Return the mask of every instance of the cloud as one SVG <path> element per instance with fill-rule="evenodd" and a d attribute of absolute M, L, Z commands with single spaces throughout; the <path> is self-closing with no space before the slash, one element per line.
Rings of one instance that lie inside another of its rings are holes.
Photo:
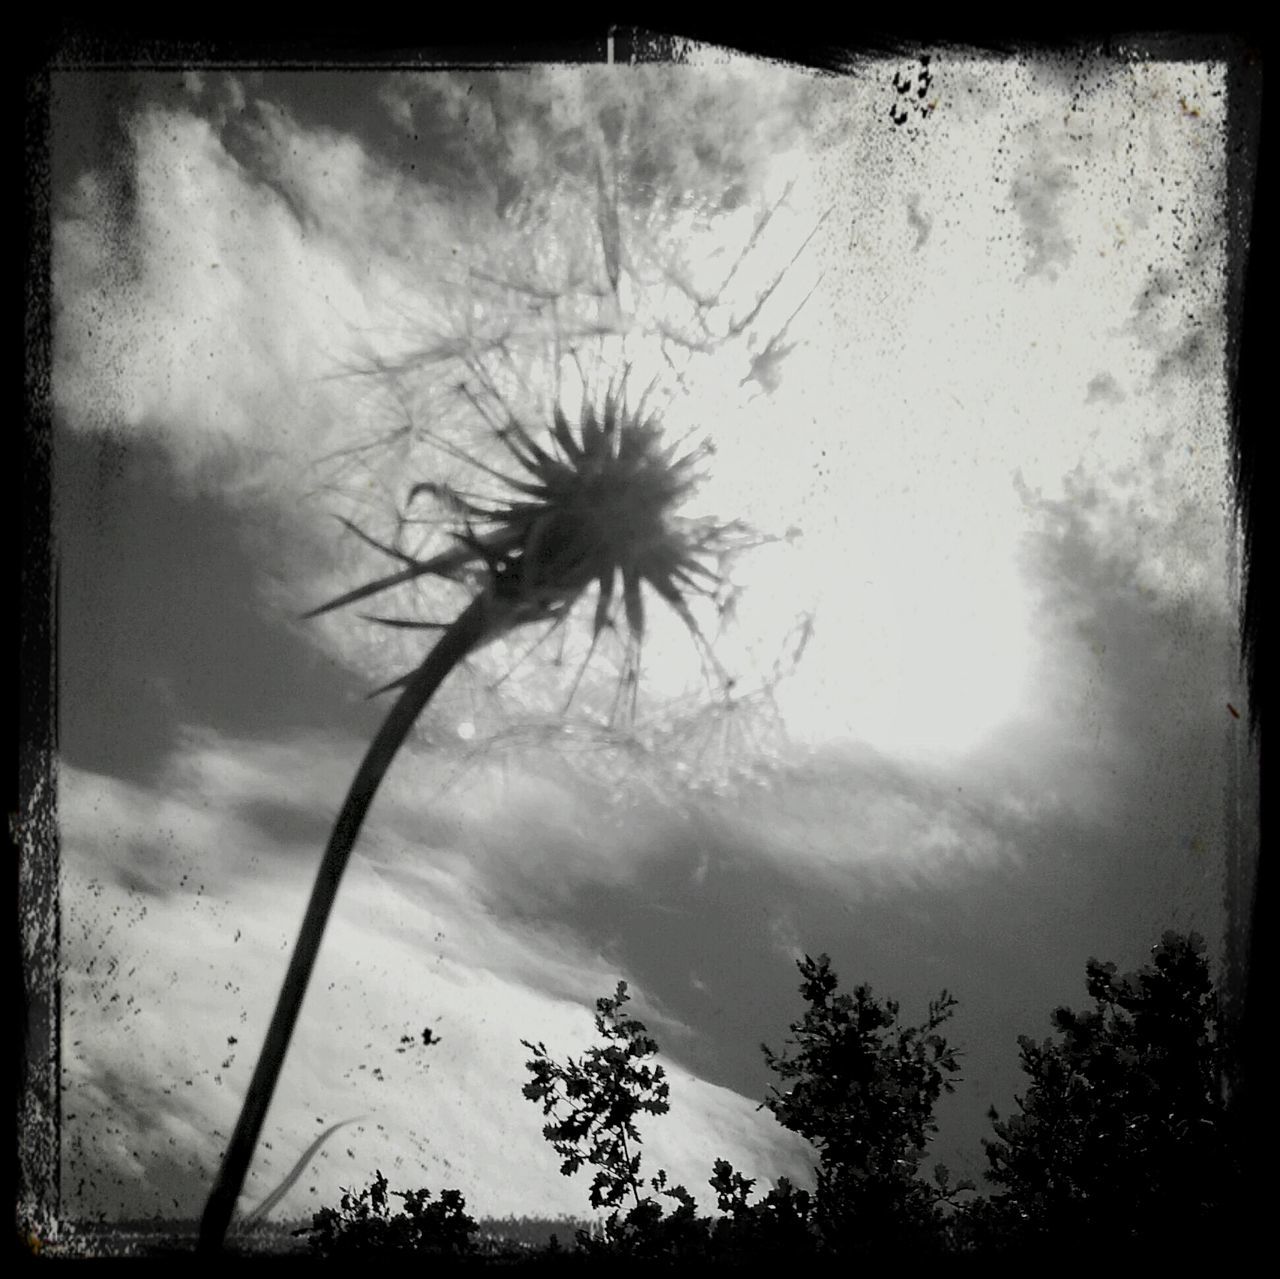
<path fill-rule="evenodd" d="M 1114 376 L 1108 372 L 1103 372 L 1092 378 L 1088 384 L 1085 402 L 1089 404 L 1098 403 L 1119 404 L 1124 402 L 1125 396 Z"/>
<path fill-rule="evenodd" d="M 282 113 L 263 107 L 264 124 L 235 126 L 256 140 L 252 169 L 229 154 L 216 127 L 198 115 L 151 106 L 140 110 L 127 121 L 136 196 L 132 217 L 123 231 L 114 229 L 116 213 L 101 183 L 87 173 L 67 196 L 54 230 L 53 279 L 58 312 L 54 331 L 54 402 L 72 428 L 120 430 L 162 440 L 185 475 L 222 466 L 225 492 L 288 492 L 309 460 L 349 438 L 349 407 L 324 378 L 333 372 L 334 348 L 369 323 L 370 305 L 405 246 L 412 208 L 397 185 L 372 171 L 349 139 L 297 132 Z M 123 234 L 133 249 L 134 269 L 122 274 L 115 245 Z M 334 174 L 341 174 L 349 196 L 335 197 Z"/>
<path fill-rule="evenodd" d="M 1058 278 L 1059 270 L 1069 267 L 1075 254 L 1074 243 L 1066 230 L 1064 203 L 1075 186 L 1068 167 L 1047 151 L 1035 151 L 1014 180 L 1010 190 L 1010 199 L 1022 222 L 1023 239 L 1028 251 L 1026 270 L 1028 276 L 1044 275 L 1051 281 Z"/>
<path fill-rule="evenodd" d="M 714 57 L 696 66 L 535 67 L 518 76 L 482 71 L 399 76 L 381 90 L 384 102 L 398 121 L 411 120 L 441 143 L 445 168 L 497 192 L 500 206 L 535 205 L 547 187 L 582 179 L 594 184 L 596 160 L 603 160 L 619 179 L 624 200 L 636 208 L 671 201 L 708 204 L 711 208 L 733 208 L 751 195 L 775 159 L 810 128 L 820 81 L 796 69 L 743 58 Z M 503 182 L 509 184 L 512 198 L 503 199 Z M 547 168 L 556 170 L 550 183 Z"/>
<path fill-rule="evenodd" d="M 769 1080 L 756 1051 L 761 1037 L 776 1045 L 799 1010 L 788 958 L 827 949 L 843 978 L 902 1000 L 908 1016 L 945 984 L 962 998 L 954 1034 L 967 1053 L 968 1084 L 947 1104 L 940 1156 L 972 1173 L 988 1104 L 1007 1106 L 1018 1081 L 1014 1036 L 1041 1028 L 1054 1002 L 1080 1002 L 1082 960 L 1092 953 L 1130 965 L 1171 920 L 1216 935 L 1228 778 L 1233 626 L 1224 586 L 1212 576 L 1225 538 L 1198 496 L 1182 490 L 1174 452 L 1159 440 L 1132 474 L 1075 474 L 1062 499 L 1026 499 L 1036 519 L 1024 566 L 1038 588 L 1042 655 L 1027 704 L 967 760 L 929 769 L 865 750 L 822 751 L 766 774 L 762 789 L 719 801 L 605 803 L 605 791 L 566 766 L 529 770 L 520 756 L 490 756 L 455 782 L 456 756 L 440 755 L 426 734 L 393 768 L 352 864 L 282 1100 L 250 1201 L 267 1192 L 322 1123 L 372 1112 L 300 1185 L 285 1211 L 326 1202 L 376 1166 L 401 1185 L 462 1185 L 481 1210 L 571 1211 L 583 1203 L 581 1189 L 547 1174 L 534 1110 L 518 1098 L 520 1036 L 582 1047 L 583 1011 L 621 975 L 634 983 L 669 1063 L 701 1081 L 687 1092 L 709 1121 L 653 1125 L 651 1156 L 695 1189 L 718 1152 L 753 1174 L 777 1174 L 796 1153 L 747 1119 Z M 365 742 L 353 728 L 236 738 L 188 725 L 166 770 L 148 784 L 128 786 L 69 767 L 62 776 L 68 919 L 69 1176 L 93 1205 L 149 1204 L 194 1212 L 255 1053 L 319 849 L 311 841 L 335 809 Z M 419 1059 L 396 1049 L 422 1022 L 437 1027 L 441 1051 Z"/>
<path fill-rule="evenodd" d="M 1086 950 L 1111 956 L 1136 933 L 1134 915 L 1163 928 L 1171 896 L 1199 888 L 1172 829 L 1193 813 L 1206 849 L 1214 847 L 1213 770 L 1173 771 L 1165 742 L 1195 729 L 1203 702 L 1188 702 L 1189 719 L 1152 743 L 1128 710 L 1115 720 L 1131 737 L 1092 759 L 1084 746 L 1020 775 L 1007 767 L 1018 726 L 961 776 L 922 776 L 869 753 L 836 755 L 773 777 L 769 803 L 693 807 L 669 817 L 643 807 L 613 826 L 587 792 L 490 766 L 441 799 L 411 753 L 396 766 L 347 879 L 279 1119 L 251 1197 L 265 1192 L 305 1144 L 309 1127 L 377 1109 L 301 1185 L 287 1209 L 324 1202 L 371 1165 L 403 1184 L 462 1184 L 473 1204 L 497 1211 L 573 1211 L 582 1194 L 548 1176 L 536 1124 L 524 1131 L 512 1043 L 563 1028 L 564 1051 L 581 1051 L 582 1009 L 623 974 L 642 992 L 643 1015 L 677 1068 L 706 1082 L 681 1088 L 707 1122 L 654 1123 L 648 1155 L 694 1187 L 714 1148 L 752 1174 L 776 1175 L 794 1155 L 745 1121 L 768 1079 L 754 1051 L 761 1037 L 776 1042 L 799 1010 L 784 955 L 830 951 L 846 981 L 867 980 L 911 1009 L 946 983 L 963 998 L 956 1030 L 971 1058 L 968 1109 L 951 1115 L 946 1157 L 974 1151 L 986 1104 L 1006 1101 L 1017 1081 L 1011 1042 L 1053 1003 L 1078 997 L 1076 974 Z M 275 987 L 262 976 L 283 964 L 310 870 L 305 842 L 294 837 L 333 805 L 359 743 L 228 741 L 196 736 L 156 793 L 74 773 L 64 777 L 63 839 L 75 876 L 68 1005 L 81 1020 L 69 1096 L 79 1108 L 72 1171 L 108 1187 L 168 1166 L 178 1124 L 209 1130 L 184 1159 L 191 1195 L 214 1159 L 213 1127 L 226 1132 Z M 1115 590 L 1124 578 L 1097 575 L 1097 545 L 1082 522 L 1047 539 L 1059 599 L 1094 600 L 1107 628 L 1133 633 L 1104 670 L 1100 698 L 1143 675 L 1163 615 Z M 1158 648 L 1161 680 L 1194 681 L 1200 655 Z M 419 1061 L 395 1049 L 430 1023 L 442 1039 L 437 1054 Z M 157 1118 L 132 1133 L 132 1115 L 158 1090 Z M 1147 810 L 1159 777 L 1166 827 L 1154 833 Z M 1044 786 L 1056 772 L 1079 779 L 1075 793 Z M 1112 777 L 1109 770 L 1129 758 L 1150 761 Z M 1135 913 L 1132 903 L 1157 882 L 1160 892 Z M 128 929 L 102 926 L 121 906 Z M 120 1068 L 124 1046 L 145 1071 Z M 489 1171 L 491 1160 L 513 1170 L 510 1182 Z M 1153 695 L 1139 686 L 1130 693 L 1136 708 Z M 483 1119 L 468 1108 L 487 1097 Z"/>
<path fill-rule="evenodd" d="M 66 1165 L 69 1211 L 193 1214 L 236 1112 L 274 997 L 313 868 L 314 857 L 281 856 L 274 831 L 264 829 L 256 791 L 284 786 L 301 811 L 326 789 L 328 765 L 312 743 L 288 769 L 284 748 L 207 741 L 180 759 L 162 793 L 65 768 L 60 780 L 67 927 L 64 954 Z M 280 1209 L 287 1215 L 335 1201 L 340 1189 L 382 1167 L 399 1187 L 457 1185 L 480 1213 L 584 1211 L 583 1185 L 558 1180 L 536 1110 L 521 1098 L 521 1038 L 544 1040 L 556 1055 L 583 1050 L 591 1030 L 583 1010 L 620 975 L 612 964 L 568 934 L 492 915 L 484 880 L 503 871 L 481 861 L 468 876 L 457 872 L 460 849 L 405 848 L 395 834 L 398 806 L 422 801 L 421 788 L 400 786 L 384 798 L 342 890 L 249 1191 L 251 1203 L 271 1189 L 320 1123 L 366 1115 L 334 1141 Z M 756 1115 L 753 1103 L 675 1068 L 678 1122 L 654 1126 L 645 1155 L 702 1194 L 711 1159 L 724 1154 L 750 1175 L 804 1174 L 800 1147 Z M 425 1024 L 440 1041 L 428 1049 L 419 1042 Z"/>
<path fill-rule="evenodd" d="M 1083 1000 L 1083 963 L 1091 954 L 1135 965 L 1166 926 L 1200 929 L 1223 957 L 1227 863 L 1237 815 L 1231 780 L 1241 745 L 1226 703 L 1239 700 L 1233 613 L 1218 573 L 1224 532 L 1190 493 L 1170 501 L 1171 460 L 1141 470 L 1143 503 L 1133 507 L 1124 484 L 1080 473 L 1063 499 L 1039 502 L 1025 567 L 1038 592 L 1039 656 L 1020 710 L 968 756 L 931 770 L 862 751 L 828 749 L 774 771 L 761 790 L 689 810 L 682 822 L 643 822 L 651 848 L 625 883 L 574 883 L 531 903 L 531 911 L 603 951 L 665 1001 L 659 1037 L 690 1068 L 747 1095 L 759 1095 L 768 1080 L 754 1049 L 797 1015 L 788 957 L 828 950 L 845 981 L 867 981 L 913 1008 L 946 985 L 962 999 L 953 1034 L 966 1053 L 967 1084 L 947 1106 L 939 1156 L 978 1172 L 986 1106 L 1007 1107 L 1017 1086 L 1016 1035 L 1047 1032 L 1051 1007 Z"/>
<path fill-rule="evenodd" d="M 1024 109 L 1005 146 L 1015 165 L 1009 181 L 1010 199 L 1020 221 L 1028 277 L 1057 278 L 1106 268 L 1108 291 L 1137 268 L 1157 270 L 1171 266 L 1198 281 L 1215 282 L 1221 273 L 1220 256 L 1225 244 L 1222 89 L 1223 64 L 1119 63 L 1097 58 L 1071 68 L 1039 58 L 996 79 Z M 1188 99 L 1207 104 L 1204 116 L 1189 117 L 1180 104 Z M 1214 305 L 1198 299 L 1188 305 L 1202 324 Z"/>
<path fill-rule="evenodd" d="M 1182 864 L 1152 902 L 1150 928 L 1176 886 L 1199 900 L 1212 933 L 1221 928 L 1209 883 L 1223 869 L 1220 858 L 1200 858 L 1201 849 L 1222 849 L 1223 826 L 1234 819 L 1233 801 L 1224 797 L 1233 757 L 1241 746 L 1225 707 L 1239 695 L 1234 599 L 1229 584 L 1229 524 L 1226 510 L 1173 480 L 1179 462 L 1167 445 L 1152 439 L 1144 465 L 1122 475 L 1073 474 L 1062 499 L 1034 501 L 1039 526 L 1027 543 L 1027 572 L 1040 593 L 1041 663 L 1023 725 L 1011 724 L 1003 743 L 997 734 L 975 763 L 989 769 L 1003 755 L 1002 773 L 1016 760 L 1020 744 L 1036 738 L 1042 745 L 1014 768 L 1025 789 L 1035 787 L 1099 832 L 1103 848 L 1120 850 L 1129 839 L 1159 861 Z M 1146 872 L 1126 853 L 1113 868 L 1090 863 L 1084 880 L 1104 882 L 1119 873 L 1143 880 Z"/>
<path fill-rule="evenodd" d="M 66 429 L 55 432 L 56 513 L 62 599 L 59 640 L 60 749 L 74 764 L 128 778 L 155 776 L 184 726 L 217 724 L 230 733 L 288 732 L 293 727 L 370 732 L 380 711 L 362 702 L 369 685 L 317 653 L 312 637 L 293 621 L 305 592 L 310 573 L 293 567 L 313 563 L 318 535 L 300 508 L 259 500 L 231 501 L 215 479 L 186 480 L 171 450 L 156 441 L 122 441 L 118 435 L 88 435 Z"/>
<path fill-rule="evenodd" d="M 186 94 L 173 103 L 143 102 L 125 116 L 119 158 L 135 191 L 124 219 L 98 175 L 86 171 L 62 196 L 55 232 L 54 281 L 58 310 L 54 350 L 54 395 L 62 423 L 72 432 L 115 432 L 163 443 L 178 477 L 217 489 L 231 505 L 272 504 L 291 516 L 302 498 L 320 490 L 342 513 L 386 522 L 403 502 L 411 472 L 441 473 L 440 437 L 475 446 L 474 414 L 457 382 L 476 369 L 458 357 L 491 340 L 493 365 L 484 374 L 507 385 L 513 361 L 523 394 L 541 395 L 547 379 L 539 361 L 562 334 L 504 286 L 550 289 L 571 302 L 561 327 L 600 322 L 598 300 L 579 273 L 581 216 L 596 207 L 595 182 L 554 200 L 534 226 L 519 226 L 465 210 L 385 161 L 360 132 L 306 120 L 299 88 L 280 105 L 267 96 L 274 82 L 249 79 L 243 109 L 198 113 Z M 627 240 L 652 275 L 661 247 L 689 232 L 689 257 L 704 265 L 708 244 L 725 251 L 724 225 L 696 235 L 692 214 L 667 224 L 640 215 Z M 751 308 L 776 267 L 769 236 L 737 274 L 747 298 L 718 299 L 710 317 L 718 327 Z M 730 77 L 736 120 L 751 133 L 763 118 L 747 91 L 760 75 Z M 784 208 L 773 217 L 769 235 L 792 241 L 798 217 Z M 732 227 L 737 241 L 753 241 L 755 209 L 742 208 Z M 348 626 L 332 634 L 354 665 L 363 665 Z M 348 538 L 336 555 L 334 579 L 358 560 Z M 520 392 L 489 397 L 497 412 L 520 406 Z M 713 77 L 680 81 L 705 96 L 719 82 Z M 412 442 L 426 422 L 437 432 L 435 443 Z M 752 143 L 755 169 L 772 152 Z M 788 285 L 772 302 L 795 308 Z M 714 263 L 717 280 L 733 264 Z M 223 81 L 220 104 L 236 82 Z M 311 628 L 328 636 L 333 622 Z"/>

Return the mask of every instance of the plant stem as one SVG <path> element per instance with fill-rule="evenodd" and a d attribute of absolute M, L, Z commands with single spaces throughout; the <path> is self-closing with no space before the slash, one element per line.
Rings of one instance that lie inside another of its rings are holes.
<path fill-rule="evenodd" d="M 629 1172 L 628 1177 L 636 1208 L 640 1208 L 640 1199 L 638 1191 L 638 1184 L 633 1174 Z M 623 1150 L 623 1156 L 629 1168 L 630 1161 L 629 1152 L 625 1131 L 621 1133 L 621 1139 Z"/>
<path fill-rule="evenodd" d="M 474 600 L 447 629 L 403 689 L 364 756 L 333 829 L 320 866 L 278 1001 L 237 1123 L 201 1220 L 200 1252 L 216 1252 L 221 1249 L 280 1074 L 338 888 L 363 821 L 381 781 L 417 717 L 448 674 L 466 656 L 501 630 L 488 590 Z"/>

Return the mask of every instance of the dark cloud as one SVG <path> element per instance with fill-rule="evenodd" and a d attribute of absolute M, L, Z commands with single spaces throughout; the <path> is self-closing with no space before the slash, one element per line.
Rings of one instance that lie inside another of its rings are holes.
<path fill-rule="evenodd" d="M 179 890 L 178 877 L 174 869 L 173 851 L 158 841 L 132 844 L 125 850 L 117 852 L 111 864 L 114 876 L 131 897 L 167 900 Z"/>
<path fill-rule="evenodd" d="M 315 726 L 367 735 L 380 713 L 360 701 L 365 690 L 351 674 L 332 663 L 258 601 L 265 567 L 254 551 L 254 520 L 264 515 L 181 483 L 158 445 L 59 430 L 55 442 L 55 530 L 58 548 L 58 721 L 60 754 L 76 766 L 129 780 L 157 778 L 184 725 L 206 725 L 231 735 L 258 736 Z"/>
<path fill-rule="evenodd" d="M 302 846 L 314 857 L 319 849 L 323 848 L 333 824 L 332 815 L 328 813 L 317 813 L 311 809 L 284 801 L 257 799 L 245 804 L 238 814 L 274 845 L 289 848 Z"/>
<path fill-rule="evenodd" d="M 846 986 L 869 981 L 879 994 L 901 1000 L 906 1017 L 922 1016 L 927 1000 L 945 986 L 962 1000 L 951 1034 L 965 1052 L 965 1085 L 947 1106 L 939 1156 L 974 1170 L 980 1163 L 979 1138 L 988 1133 L 985 1114 L 992 1102 L 1007 1109 L 1018 1086 L 1016 1035 L 1044 1032 L 1051 1007 L 1082 999 L 1083 963 L 1092 953 L 1132 962 L 1158 934 L 1160 914 L 1151 899 L 1167 900 L 1179 852 L 1160 846 L 1160 833 L 1145 834 L 1141 810 L 1125 826 L 1053 810 L 1031 817 L 1011 817 L 994 801 L 967 805 L 1017 851 L 1017 860 L 955 869 L 942 877 L 911 868 L 920 850 L 901 848 L 902 875 L 878 876 L 855 863 L 839 871 L 779 855 L 767 829 L 735 823 L 727 813 L 705 814 L 680 824 L 652 821 L 647 856 L 627 882 L 581 881 L 550 890 L 522 881 L 496 892 L 506 921 L 567 934 L 607 958 L 643 992 L 648 1022 L 665 1051 L 693 1072 L 750 1097 L 762 1098 L 771 1080 L 758 1049 L 762 1039 L 776 1048 L 801 1010 L 792 952 L 830 953 Z M 835 760 L 817 785 L 804 775 L 781 776 L 775 786 L 781 799 L 794 787 L 804 795 L 866 784 L 857 762 Z M 1207 799 L 1207 785 L 1187 790 L 1186 810 Z"/>
<path fill-rule="evenodd" d="M 98 184 L 102 235 L 110 249 L 106 257 L 117 287 L 132 283 L 143 273 L 142 250 L 136 221 L 138 192 L 135 151 L 128 124 L 148 94 L 146 76 L 95 72 L 61 72 L 50 77 L 50 131 L 48 151 L 51 202 L 56 214 L 67 208 L 73 192 L 84 180 Z M 151 85 L 174 91 L 178 77 L 151 76 Z"/>
<path fill-rule="evenodd" d="M 1038 51 L 1037 56 L 1022 63 L 1038 90 L 1046 94 L 1069 96 L 1069 107 L 1073 112 L 1088 109 L 1090 95 L 1098 94 L 1112 87 L 1116 81 L 1129 75 L 1129 65 L 1124 59 L 1106 58 L 1082 49 L 1061 54 L 1048 50 Z"/>
<path fill-rule="evenodd" d="M 1160 383 L 1178 372 L 1191 380 L 1210 371 L 1211 364 L 1220 348 L 1220 344 L 1211 340 L 1202 328 L 1196 328 L 1182 335 L 1171 335 L 1167 343 L 1163 344 L 1155 364 L 1153 379 Z"/>
<path fill-rule="evenodd" d="M 640 207 L 703 201 L 726 211 L 743 203 L 757 186 L 765 167 L 805 129 L 812 129 L 818 81 L 784 74 L 765 65 L 697 69 L 653 64 L 640 67 L 579 68 L 568 91 L 563 67 L 534 67 L 520 73 L 477 71 L 402 76 L 382 93 L 389 112 L 403 127 L 426 135 L 459 188 L 491 190 L 499 215 L 522 205 L 553 182 L 583 180 L 593 185 L 601 168 L 610 175 L 622 202 Z"/>

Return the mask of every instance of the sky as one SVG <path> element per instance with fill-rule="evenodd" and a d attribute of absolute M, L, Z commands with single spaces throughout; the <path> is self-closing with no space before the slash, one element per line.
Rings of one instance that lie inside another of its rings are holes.
<path fill-rule="evenodd" d="M 1225 864 L 1248 835 L 1248 741 L 1238 657 L 1225 362 L 1225 70 L 1220 64 L 1048 57 L 859 59 L 838 76 L 691 47 L 674 65 L 467 72 L 198 70 L 55 73 L 51 106 L 54 457 L 63 990 L 63 1210 L 70 1216 L 198 1216 L 255 1060 L 331 821 L 387 702 L 367 695 L 417 663 L 432 633 L 381 628 L 347 608 L 304 622 L 299 614 L 394 567 L 334 516 L 412 554 L 445 545 L 439 506 L 408 492 L 420 479 L 493 494 L 494 418 L 546 424 L 557 401 L 573 416 L 630 372 L 673 438 L 712 446 L 690 513 L 745 521 L 757 535 L 726 563 L 732 607 L 696 614 L 733 688 L 729 696 L 680 623 L 651 601 L 635 716 L 607 730 L 597 721 L 619 686 L 619 653 L 603 643 L 566 711 L 591 616 L 523 658 L 535 635 L 492 646 L 450 679 L 397 759 L 370 814 L 345 879 L 241 1206 L 261 1201 L 324 1127 L 346 1120 L 276 1212 L 301 1217 L 384 1171 L 394 1189 L 459 1187 L 476 1215 L 586 1214 L 588 1173 L 566 1180 L 522 1089 L 527 1039 L 564 1058 L 590 1045 L 593 1002 L 624 979 L 671 1075 L 671 1113 L 645 1126 L 644 1159 L 713 1204 L 705 1181 L 720 1156 L 759 1181 L 811 1180 L 807 1148 L 758 1107 L 771 1080 L 760 1053 L 802 1015 L 795 959 L 827 952 L 846 987 L 865 981 L 917 1021 L 942 987 L 954 993 L 963 1082 L 940 1105 L 934 1156 L 977 1178 L 990 1105 L 1007 1111 L 1019 1086 L 1016 1035 L 1047 1036 L 1054 1006 L 1082 1003 L 1089 956 L 1137 967 L 1166 927 L 1201 931 L 1218 966 L 1226 954 Z M 382 615 L 441 619 L 466 597 L 442 585 L 377 599 Z"/>

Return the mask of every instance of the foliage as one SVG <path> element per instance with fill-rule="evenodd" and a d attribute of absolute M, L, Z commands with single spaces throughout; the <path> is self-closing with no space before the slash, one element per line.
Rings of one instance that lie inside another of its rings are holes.
<path fill-rule="evenodd" d="M 842 1255 L 942 1247 L 947 1225 L 941 1209 L 973 1186 L 964 1181 L 952 1188 L 947 1168 L 937 1165 L 931 1183 L 918 1176 L 919 1165 L 936 1127 L 932 1111 L 943 1092 L 953 1091 L 959 1056 L 938 1031 L 951 1016 L 957 1002 L 944 991 L 931 1003 L 923 1027 L 900 1027 L 897 1002 L 876 1000 L 869 985 L 857 986 L 852 995 L 838 993 L 838 979 L 826 954 L 797 961 L 803 979 L 799 990 L 811 1007 L 792 1027 L 791 1050 L 778 1055 L 762 1044 L 766 1061 L 783 1082 L 795 1081 L 786 1093 L 773 1086 L 765 1104 L 783 1126 L 807 1138 L 819 1153 L 815 1218 L 828 1248 Z"/>
<path fill-rule="evenodd" d="M 772 1088 L 764 1104 L 785 1127 L 809 1139 L 819 1158 L 813 1193 L 782 1179 L 753 1203 L 754 1182 L 719 1158 L 709 1179 L 718 1215 L 701 1216 L 694 1196 L 662 1171 L 642 1179 L 638 1116 L 667 1113 L 669 1089 L 662 1067 L 648 1062 L 658 1049 L 642 1022 L 625 1015 L 626 982 L 596 1004 L 597 1043 L 579 1060 L 553 1061 L 544 1045 L 527 1043 L 531 1078 L 522 1091 L 552 1120 L 543 1128 L 567 1176 L 592 1165 L 591 1207 L 610 1210 L 599 1229 L 576 1231 L 576 1255 L 586 1260 L 750 1264 L 861 1258 L 901 1261 L 958 1252 L 1081 1250 L 1094 1257 L 1174 1248 L 1182 1258 L 1198 1255 L 1240 1186 L 1227 1140 L 1222 1017 L 1199 937 L 1165 933 L 1151 964 L 1120 978 L 1114 965 L 1091 959 L 1085 969 L 1093 1008 L 1080 1014 L 1061 1007 L 1051 1015 L 1057 1039 L 1018 1041 L 1030 1086 L 1010 1119 L 993 1116 L 996 1139 L 984 1142 L 997 1195 L 978 1198 L 939 1163 L 928 1178 L 920 1173 L 925 1148 L 936 1130 L 934 1107 L 959 1070 L 958 1054 L 940 1033 L 957 1002 L 943 991 L 920 1027 L 902 1026 L 896 1001 L 876 999 L 866 984 L 842 995 L 826 954 L 798 962 L 807 1009 L 781 1054 L 764 1047 L 765 1060 L 789 1089 Z M 320 1253 L 405 1249 L 488 1256 L 458 1192 L 404 1194 L 406 1212 L 390 1217 L 381 1173 L 371 1188 L 314 1217 L 311 1250 Z"/>
<path fill-rule="evenodd" d="M 587 1162 L 597 1169 L 589 1194 L 592 1208 L 615 1207 L 630 1193 L 636 1208 L 641 1202 L 639 1135 L 634 1122 L 641 1113 L 656 1115 L 667 1112 L 669 1088 L 662 1067 L 638 1064 L 658 1051 L 642 1022 L 621 1015 L 622 1006 L 629 1000 L 626 982 L 619 981 L 614 996 L 598 999 L 595 1026 L 605 1044 L 593 1047 L 581 1061 L 568 1060 L 563 1066 L 551 1059 L 544 1044 L 521 1043 L 535 1055 L 526 1064 L 533 1077 L 522 1090 L 525 1097 L 542 1105 L 544 1115 L 553 1116 L 542 1132 L 562 1159 L 561 1174 L 572 1175 Z"/>
<path fill-rule="evenodd" d="M 614 1208 L 598 1238 L 579 1231 L 578 1244 L 585 1251 L 654 1259 L 747 1259 L 769 1254 L 792 1258 L 821 1251 L 864 1254 L 892 1245 L 917 1249 L 943 1240 L 946 1225 L 938 1209 L 970 1186 L 949 1187 L 947 1171 L 939 1165 L 932 1185 L 914 1174 L 933 1127 L 932 1108 L 958 1067 L 955 1052 L 937 1032 L 955 1004 L 945 993 L 930 1006 L 928 1022 L 920 1028 L 897 1028 L 898 1005 L 876 1001 L 865 985 L 851 996 L 836 994 L 837 981 L 826 956 L 801 962 L 802 988 L 812 1007 L 793 1027 L 799 1051 L 781 1057 L 764 1048 L 767 1062 L 783 1079 L 797 1082 L 785 1096 L 775 1089 L 766 1104 L 785 1126 L 807 1137 L 820 1153 L 817 1197 L 783 1179 L 756 1204 L 749 1201 L 755 1183 L 719 1159 L 708 1182 L 717 1195 L 718 1218 L 699 1216 L 693 1195 L 659 1171 L 643 1194 L 635 1115 L 666 1112 L 668 1091 L 661 1068 L 638 1064 L 658 1049 L 640 1022 L 619 1016 L 627 985 L 619 982 L 615 997 L 597 1002 L 596 1028 L 605 1041 L 580 1062 L 554 1063 L 543 1045 L 524 1044 L 536 1054 L 527 1064 L 534 1077 L 523 1092 L 556 1118 L 543 1131 L 563 1160 L 560 1171 L 568 1176 L 589 1162 L 598 1169 L 591 1191 L 592 1206 Z M 624 1215 L 618 1208 L 629 1194 L 632 1205 Z"/>
<path fill-rule="evenodd" d="M 588 1219 L 562 1215 L 555 1218 L 507 1215 L 501 1218 L 480 1218 L 480 1243 L 487 1239 L 501 1241 L 509 1248 L 534 1252 L 552 1247 L 552 1240 L 556 1241 L 554 1247 L 558 1248 L 560 1239 L 572 1239 L 579 1228 L 589 1228 L 590 1223 Z"/>
<path fill-rule="evenodd" d="M 465 1211 L 465 1201 L 459 1190 L 445 1189 L 433 1203 L 430 1191 L 390 1192 L 404 1200 L 404 1210 L 393 1215 L 388 1208 L 387 1180 L 379 1170 L 371 1186 L 355 1195 L 344 1189 L 338 1209 L 324 1208 L 314 1215 L 311 1226 L 297 1233 L 307 1235 L 310 1252 L 323 1256 L 348 1256 L 356 1254 L 411 1252 L 424 1255 L 461 1256 L 473 1251 L 473 1236 L 480 1227 Z"/>
<path fill-rule="evenodd" d="M 670 1183 L 665 1169 L 645 1183 L 641 1177 L 637 1115 L 667 1113 L 669 1089 L 662 1066 L 641 1064 L 658 1050 L 642 1022 L 620 1014 L 628 998 L 626 982 L 619 982 L 614 996 L 597 1000 L 596 1028 L 603 1041 L 580 1061 L 554 1062 L 543 1044 L 523 1043 L 534 1055 L 526 1064 L 533 1077 L 522 1092 L 554 1118 L 542 1131 L 562 1158 L 561 1173 L 571 1176 L 587 1162 L 598 1169 L 590 1190 L 592 1208 L 613 1208 L 599 1232 L 577 1231 L 578 1250 L 589 1255 L 656 1260 L 720 1260 L 771 1253 L 793 1256 L 810 1240 L 811 1197 L 784 1179 L 754 1206 L 747 1201 L 754 1182 L 737 1173 L 727 1161 L 717 1160 L 711 1182 L 722 1216 L 717 1219 L 699 1215 L 696 1200 L 685 1186 Z M 632 1204 L 624 1213 L 621 1208 L 629 1195 Z"/>
<path fill-rule="evenodd" d="M 975 1216 L 975 1231 L 987 1241 L 1030 1242 L 1047 1237 L 1114 1244 L 1190 1242 L 1201 1238 L 1231 1199 L 1234 1174 L 1226 1137 L 1221 1014 L 1200 937 L 1167 932 L 1153 951 L 1153 963 L 1119 978 L 1114 964 L 1090 959 L 1085 970 L 1093 1008 L 1080 1014 L 1063 1007 L 1051 1014 L 1057 1040 L 1019 1039 L 1022 1067 L 1031 1082 L 1015 1113 L 1003 1121 L 992 1111 L 995 1139 L 985 1141 L 990 1180 L 1004 1191 Z"/>
<path fill-rule="evenodd" d="M 755 1205 L 748 1200 L 755 1182 L 737 1173 L 727 1161 L 720 1159 L 715 1162 L 710 1184 L 717 1195 L 717 1207 L 723 1215 L 713 1226 L 712 1237 L 718 1254 L 756 1258 L 773 1254 L 789 1258 L 803 1257 L 816 1249 L 818 1241 L 813 1225 L 814 1211 L 812 1195 L 783 1176 Z"/>

